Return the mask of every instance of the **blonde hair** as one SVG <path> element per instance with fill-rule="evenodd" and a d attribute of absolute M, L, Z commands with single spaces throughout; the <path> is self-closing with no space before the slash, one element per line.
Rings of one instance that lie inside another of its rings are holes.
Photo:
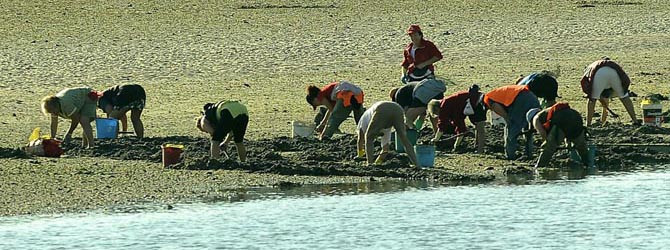
<path fill-rule="evenodd" d="M 433 116 L 438 116 L 440 111 L 440 106 L 441 100 L 432 100 L 428 103 L 427 107 L 427 111 L 428 115 Z"/>
<path fill-rule="evenodd" d="M 42 99 L 41 108 L 42 113 L 46 115 L 53 115 L 57 114 L 60 109 L 60 105 L 59 98 L 53 95 L 49 95 L 51 96 L 47 96 Z"/>

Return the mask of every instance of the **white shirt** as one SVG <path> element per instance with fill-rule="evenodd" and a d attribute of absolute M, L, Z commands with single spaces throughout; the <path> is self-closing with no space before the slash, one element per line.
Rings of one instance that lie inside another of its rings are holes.
<path fill-rule="evenodd" d="M 377 102 L 370 107 L 365 111 L 361 117 L 357 126 L 358 130 L 359 135 L 365 135 L 366 132 L 372 117 L 376 109 L 379 105 L 379 104 L 384 102 Z M 386 145 L 391 144 L 391 128 L 386 129 L 382 130 L 383 134 L 382 139 L 381 141 L 382 145 Z"/>

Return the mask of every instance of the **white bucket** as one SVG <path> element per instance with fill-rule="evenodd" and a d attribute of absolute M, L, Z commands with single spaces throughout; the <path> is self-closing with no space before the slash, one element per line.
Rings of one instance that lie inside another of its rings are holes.
<path fill-rule="evenodd" d="M 314 133 L 315 127 L 313 124 L 299 121 L 292 121 L 292 136 L 293 138 L 298 137 L 312 137 Z"/>
<path fill-rule="evenodd" d="M 505 125 L 506 123 L 503 117 L 502 117 L 493 111 L 491 111 L 490 114 L 490 122 L 492 126 L 494 126 Z"/>
<path fill-rule="evenodd" d="M 643 120 L 643 124 L 651 126 L 658 126 L 658 127 L 662 126 L 663 119 L 662 116 L 662 104 L 659 102 L 655 102 L 648 99 L 642 100 Z"/>

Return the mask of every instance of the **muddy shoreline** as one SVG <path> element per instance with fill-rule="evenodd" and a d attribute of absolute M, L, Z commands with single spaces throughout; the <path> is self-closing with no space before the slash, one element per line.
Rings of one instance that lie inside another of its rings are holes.
<path fill-rule="evenodd" d="M 387 162 L 381 165 L 367 166 L 363 160 L 354 158 L 356 136 L 344 134 L 327 141 L 313 139 L 280 137 L 246 142 L 249 162 L 243 163 L 228 159 L 214 160 L 208 158 L 208 138 L 181 136 L 144 138 L 125 137 L 108 140 L 99 140 L 95 148 L 85 149 L 77 146 L 78 140 L 66 146 L 66 155 L 61 159 L 56 159 L 27 156 L 17 149 L 0 148 L 0 160 L 7 163 L 0 169 L 3 174 L 2 215 L 69 212 L 78 212 L 110 206 L 148 202 L 168 204 L 182 200 L 203 199 L 222 199 L 219 197 L 236 197 L 248 188 L 259 187 L 291 188 L 314 184 L 357 183 L 391 180 L 421 180 L 439 184 L 524 183 L 528 180 L 554 178 L 537 172 L 532 167 L 535 160 L 522 157 L 515 161 L 504 160 L 502 137 L 488 136 L 485 156 L 474 154 L 474 136 L 466 137 L 462 148 L 457 152 L 450 152 L 452 140 L 444 140 L 437 143 L 436 167 L 425 169 L 409 167 L 407 157 L 403 154 L 392 153 Z M 670 129 L 618 124 L 610 124 L 606 126 L 590 128 L 591 141 L 597 145 L 597 171 L 628 171 L 651 165 L 661 165 L 670 161 L 670 146 L 662 146 L 670 137 Z M 589 171 L 573 171 L 578 165 L 569 159 L 567 150 L 558 150 L 550 168 L 541 171 L 553 169 L 576 178 L 583 178 Z M 166 169 L 162 168 L 160 146 L 168 143 L 185 145 L 183 161 Z M 419 141 L 428 141 L 431 136 L 430 128 L 423 128 Z M 489 135 L 502 134 L 502 127 L 488 127 Z M 236 158 L 234 145 L 226 151 L 231 157 Z M 535 141 L 537 157 L 540 141 L 536 135 Z"/>

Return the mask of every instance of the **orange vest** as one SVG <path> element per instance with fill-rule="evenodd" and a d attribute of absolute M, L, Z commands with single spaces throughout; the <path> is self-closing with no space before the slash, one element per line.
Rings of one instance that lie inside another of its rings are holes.
<path fill-rule="evenodd" d="M 546 120 L 543 124 L 543 127 L 548 133 L 551 126 L 551 120 L 554 114 L 554 112 L 564 109 L 570 108 L 570 106 L 565 102 L 560 102 L 562 103 L 557 103 L 552 106 L 548 111 L 547 115 Z"/>
<path fill-rule="evenodd" d="M 508 108 L 514 101 L 518 95 L 520 93 L 524 91 L 528 91 L 528 85 L 509 85 L 494 89 L 486 94 L 485 95 L 483 100 L 487 107 L 491 108 L 491 101 L 499 103 Z"/>

